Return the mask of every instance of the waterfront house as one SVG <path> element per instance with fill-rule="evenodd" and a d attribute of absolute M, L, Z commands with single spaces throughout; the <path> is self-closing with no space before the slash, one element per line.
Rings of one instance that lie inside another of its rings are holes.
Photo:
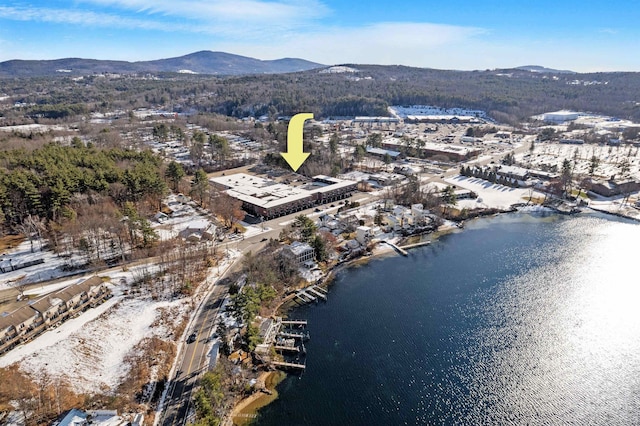
<path fill-rule="evenodd" d="M 638 181 L 634 180 L 617 181 L 612 179 L 606 181 L 600 180 L 596 180 L 592 181 L 590 190 L 595 193 L 606 197 L 610 197 L 640 190 L 640 184 Z"/>
<path fill-rule="evenodd" d="M 286 245 L 283 249 L 284 255 L 289 257 L 293 259 L 298 265 L 302 265 L 305 261 L 313 260 L 315 254 L 315 250 L 307 243 L 295 241 L 290 245 Z"/>
<path fill-rule="evenodd" d="M 356 230 L 356 239 L 361 245 L 366 246 L 370 242 L 373 237 L 373 233 L 371 228 L 367 226 L 359 226 Z"/>

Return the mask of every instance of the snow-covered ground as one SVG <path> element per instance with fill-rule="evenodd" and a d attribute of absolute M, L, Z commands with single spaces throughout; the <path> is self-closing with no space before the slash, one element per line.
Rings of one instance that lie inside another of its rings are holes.
<path fill-rule="evenodd" d="M 492 183 L 481 179 L 470 177 L 458 176 L 445 179 L 446 182 L 472 191 L 478 194 L 478 199 L 459 200 L 456 205 L 461 208 L 492 208 L 507 209 L 513 204 L 526 202 L 529 198 L 531 190 L 526 188 L 512 188 L 497 184 Z M 533 196 L 535 197 L 544 195 L 539 194 L 534 191 Z"/>
<path fill-rule="evenodd" d="M 92 393 L 113 391 L 127 373 L 129 368 L 125 361 L 126 357 L 143 338 L 155 336 L 167 338 L 170 329 L 190 305 L 187 298 L 171 301 L 154 301 L 148 298 L 128 298 L 122 294 L 123 286 L 120 281 L 133 282 L 138 270 L 147 266 L 133 267 L 126 272 L 120 271 L 108 274 L 111 281 L 110 287 L 114 296 L 99 306 L 89 310 L 40 335 L 31 341 L 12 350 L 0 358 L 0 367 L 5 367 L 18 361 L 22 370 L 32 373 L 45 371 L 53 377 L 66 377 L 76 392 Z M 63 282 L 32 289 L 28 293 L 42 295 L 83 279 L 74 278 Z"/>
<path fill-rule="evenodd" d="M 76 393 L 92 393 L 114 391 L 127 373 L 130 367 L 125 363 L 125 358 L 143 338 L 154 336 L 166 338 L 169 330 L 168 325 L 179 319 L 180 315 L 186 308 L 186 298 L 171 302 L 165 301 L 154 302 L 142 299 L 126 299 L 120 295 L 112 298 L 102 305 L 43 334 L 31 342 L 11 351 L 0 359 L 0 366 L 5 366 L 18 361 L 23 371 L 36 374 L 43 370 L 53 377 L 63 377 L 68 379 Z M 152 327 L 160 318 L 164 319 L 162 324 Z M 171 309 L 174 315 L 166 315 Z M 161 313 L 160 308 L 169 308 Z"/>
<path fill-rule="evenodd" d="M 34 241 L 34 253 L 31 252 L 31 244 L 27 239 L 16 247 L 5 251 L 0 257 L 3 265 L 7 265 L 11 258 L 11 264 L 17 265 L 40 259 L 44 259 L 43 263 L 20 269 L 3 273 L 0 273 L 0 290 L 7 289 L 18 280 L 22 283 L 30 283 L 54 279 L 70 273 L 62 270 L 62 268 L 69 260 L 60 257 L 50 250 L 40 251 L 42 244 L 40 241 Z"/>
<path fill-rule="evenodd" d="M 529 165 L 533 168 L 540 168 L 544 165 L 557 166 L 560 171 L 563 161 L 568 159 L 575 164 L 574 175 L 589 175 L 590 158 L 595 157 L 599 159 L 599 164 L 594 173 L 596 177 L 608 177 L 621 174 L 620 165 L 624 160 L 628 160 L 630 176 L 640 176 L 640 151 L 637 147 L 627 146 L 605 146 L 590 144 L 579 145 L 552 143 L 538 143 L 535 147 L 533 155 L 526 151 L 516 156 L 517 161 L 525 165 Z"/>
<path fill-rule="evenodd" d="M 609 199 L 602 197 L 600 199 L 589 201 L 589 206 L 596 210 L 607 212 L 614 214 L 621 215 L 638 220 L 640 220 L 640 210 L 627 203 L 622 204 L 622 197 L 618 197 Z"/>
<path fill-rule="evenodd" d="M 146 265 L 132 268 L 126 272 L 120 271 L 108 274 L 114 296 L 104 303 L 40 335 L 33 340 L 14 349 L 0 358 L 0 368 L 18 362 L 22 370 L 31 373 L 45 371 L 53 377 L 67 377 L 75 391 L 86 393 L 109 392 L 115 390 L 129 370 L 125 359 L 142 339 L 154 336 L 172 340 L 177 336 L 170 336 L 170 330 L 193 305 L 191 299 L 186 298 L 170 301 L 154 301 L 147 297 L 129 298 L 122 294 L 124 284 L 118 284 L 123 280 L 131 283 L 142 268 L 150 268 Z M 240 254 L 237 250 L 228 250 L 226 258 L 216 267 L 210 269 L 206 280 L 209 285 L 217 280 Z M 59 284 L 50 285 L 31 290 L 34 294 L 44 294 L 73 283 L 79 279 L 72 279 Z"/>

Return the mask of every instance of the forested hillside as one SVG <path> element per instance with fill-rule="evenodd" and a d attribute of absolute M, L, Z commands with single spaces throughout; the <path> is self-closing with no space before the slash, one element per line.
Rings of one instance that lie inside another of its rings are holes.
<path fill-rule="evenodd" d="M 173 74 L 158 74 L 155 79 L 140 79 L 128 77 L 114 78 L 93 75 L 77 80 L 69 78 L 39 79 L 0 79 L 0 91 L 14 102 L 20 102 L 19 107 L 3 109 L 2 113 L 7 124 L 26 119 L 64 118 L 92 111 L 104 111 L 115 108 L 126 110 L 149 106 L 166 108 L 176 112 L 214 112 L 234 117 L 291 115 L 303 111 L 312 112 L 318 117 L 368 115 L 386 115 L 388 105 L 424 104 L 445 107 L 460 107 L 485 110 L 492 118 L 500 122 L 517 123 L 535 114 L 558 109 L 571 109 L 608 115 L 640 121 L 640 73 L 598 73 L 594 74 L 542 73 L 516 69 L 468 72 L 426 69 L 397 66 L 352 65 L 360 71 L 353 73 L 320 73 L 316 70 L 297 73 L 232 77 L 188 76 Z"/>
<path fill-rule="evenodd" d="M 39 221 L 62 223 L 86 212 L 90 205 L 107 204 L 124 211 L 127 204 L 135 205 L 144 200 L 159 207 L 159 199 L 168 191 L 161 174 L 161 160 L 148 151 L 140 152 L 118 148 L 102 149 L 85 146 L 76 138 L 70 147 L 50 142 L 41 148 L 30 151 L 22 149 L 0 151 L 0 216 L 7 230 L 19 230 L 27 217 L 35 218 Z"/>

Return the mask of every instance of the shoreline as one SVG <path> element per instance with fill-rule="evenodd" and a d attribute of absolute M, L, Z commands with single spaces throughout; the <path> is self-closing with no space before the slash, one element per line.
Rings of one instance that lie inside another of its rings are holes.
<path fill-rule="evenodd" d="M 241 412 L 253 403 L 249 413 L 243 413 L 254 417 L 247 417 L 243 423 L 232 423 L 241 426 L 249 424 L 255 417 L 260 409 L 277 399 L 278 395 L 275 387 L 290 375 L 285 372 L 276 370 L 276 371 L 261 373 L 259 380 L 264 374 L 267 378 L 270 374 L 280 373 L 282 377 L 273 385 L 273 395 L 265 394 L 259 391 L 238 401 L 231 410 L 229 419 L 233 420 L 233 414 Z M 337 264 L 330 268 L 319 286 L 328 289 L 332 284 L 337 273 L 347 268 L 364 265 L 375 258 L 380 258 L 386 256 L 398 256 L 397 252 L 389 246 L 381 248 L 376 245 L 369 255 L 359 257 Z M 441 237 L 456 231 L 461 231 L 465 229 L 452 224 L 445 224 L 433 232 L 402 237 L 398 241 L 399 246 L 412 243 L 411 239 L 416 239 L 420 242 L 425 241 L 425 236 L 430 241 L 436 241 Z M 292 309 L 302 305 L 287 304 L 295 299 L 295 293 L 284 298 L 274 309 L 274 314 L 285 315 Z M 527 213 L 526 209 L 522 210 L 516 208 L 507 210 L 494 211 L 489 214 L 476 216 L 467 220 L 485 219 L 508 213 Z M 624 218 L 638 220 L 622 215 L 590 208 L 591 210 Z M 562 214 L 546 207 L 540 207 L 541 209 L 548 210 L 557 214 Z"/>
<path fill-rule="evenodd" d="M 227 418 L 229 423 L 224 424 L 243 426 L 248 425 L 256 418 L 258 411 L 278 398 L 277 385 L 289 376 L 286 372 L 278 370 L 274 371 L 263 371 L 258 378 L 258 383 L 262 382 L 271 393 L 269 394 L 257 391 L 250 395 L 237 401 L 231 409 Z M 335 265 L 330 268 L 319 286 L 328 289 L 332 284 L 337 273 L 349 267 L 364 265 L 374 258 L 380 258 L 386 256 L 397 255 L 396 251 L 389 246 L 380 249 L 376 246 L 368 256 L 361 256 Z M 431 236 L 430 241 L 436 240 L 442 236 L 461 228 L 452 225 L 442 225 L 438 230 L 425 234 L 403 237 L 399 241 L 404 241 L 410 238 L 418 238 L 423 239 L 426 235 Z M 286 305 L 295 298 L 295 293 L 284 298 L 274 309 L 274 314 L 286 315 L 288 311 L 299 306 Z"/>
<path fill-rule="evenodd" d="M 279 383 L 286 378 L 287 374 L 282 371 L 277 370 L 275 371 L 264 371 L 258 377 L 256 385 L 261 385 L 255 392 L 248 396 L 239 400 L 233 407 L 230 412 L 228 418 L 232 425 L 243 426 L 251 424 L 256 417 L 258 411 L 278 398 L 278 393 L 276 388 Z"/>
<path fill-rule="evenodd" d="M 249 425 L 256 418 L 258 411 L 278 398 L 277 385 L 289 376 L 286 372 L 278 370 L 274 371 L 264 371 L 259 375 L 258 382 L 263 378 L 265 383 L 276 374 L 281 375 L 271 388 L 267 387 L 272 393 L 271 395 L 258 391 L 237 401 L 231 409 L 227 417 L 228 423 L 223 424 L 243 426 Z M 356 266 L 365 265 L 374 258 L 380 258 L 386 256 L 397 256 L 397 252 L 391 247 L 380 248 L 377 244 L 368 256 L 362 255 L 353 259 L 335 265 L 330 268 L 319 286 L 328 289 L 332 284 L 337 273 L 347 268 Z M 430 236 L 429 241 L 434 241 L 443 236 L 460 229 L 457 225 L 445 224 L 435 231 L 429 233 L 404 237 L 400 237 L 399 242 L 405 244 L 407 239 L 418 238 L 422 241 L 425 236 Z M 273 310 L 274 315 L 278 314 L 284 316 L 291 310 L 301 305 L 288 305 L 295 297 L 295 292 L 282 300 Z M 505 212 L 513 212 L 518 210 L 510 210 Z M 240 421 L 233 421 L 236 417 Z M 504 212 L 491 214 L 496 215 Z"/>

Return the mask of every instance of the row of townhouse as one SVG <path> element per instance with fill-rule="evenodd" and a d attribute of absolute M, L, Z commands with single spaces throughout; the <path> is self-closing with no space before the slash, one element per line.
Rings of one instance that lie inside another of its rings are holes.
<path fill-rule="evenodd" d="M 96 275 L 84 281 L 71 285 L 37 300 L 6 315 L 0 315 L 0 355 L 8 351 L 18 344 L 34 337 L 49 328 L 62 322 L 78 313 L 101 303 L 111 295 L 110 291 L 103 280 Z"/>

